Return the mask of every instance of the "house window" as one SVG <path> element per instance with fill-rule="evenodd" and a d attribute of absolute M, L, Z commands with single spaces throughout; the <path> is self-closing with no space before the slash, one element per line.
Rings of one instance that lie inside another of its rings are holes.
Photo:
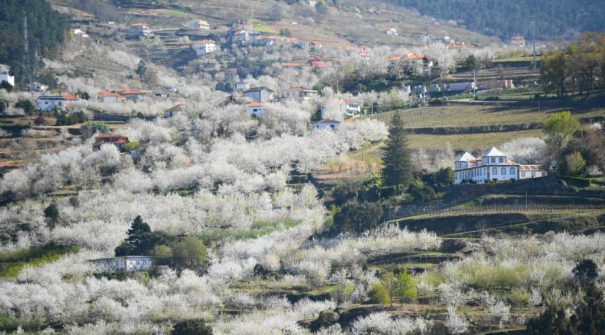
<path fill-rule="evenodd" d="M 492 173 L 493 175 L 497 175 L 498 173 L 497 174 L 498 169 L 494 167 L 493 169 L 492 167 Z"/>
<path fill-rule="evenodd" d="M 506 175 L 506 168 L 501 168 L 501 173 L 502 175 Z"/>
<path fill-rule="evenodd" d="M 504 162 L 504 157 L 499 157 L 499 162 L 502 163 Z"/>
<path fill-rule="evenodd" d="M 510 170 L 510 174 L 513 175 L 515 174 L 515 168 L 512 168 L 511 166 Z"/>

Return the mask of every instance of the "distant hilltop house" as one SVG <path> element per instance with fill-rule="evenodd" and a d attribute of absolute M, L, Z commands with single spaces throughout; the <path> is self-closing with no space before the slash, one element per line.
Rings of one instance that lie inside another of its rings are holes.
<path fill-rule="evenodd" d="M 80 99 L 78 97 L 72 94 L 67 93 L 62 95 L 48 96 L 39 96 L 37 99 L 36 108 L 41 111 L 46 112 L 56 110 L 61 111 L 65 111 L 72 106 L 74 102 L 78 101 Z"/>
<path fill-rule="evenodd" d="M 187 21 L 187 23 L 185 25 L 187 28 L 199 30 L 208 30 L 210 29 L 210 25 L 207 21 L 200 19 L 193 19 L 189 21 Z"/>
<path fill-rule="evenodd" d="M 90 262 L 100 268 L 101 272 L 130 272 L 147 271 L 152 269 L 156 265 L 157 261 L 157 257 L 145 256 L 124 256 L 120 257 L 115 257 L 98 259 L 90 260 Z"/>
<path fill-rule="evenodd" d="M 211 53 L 216 51 L 217 50 L 217 46 L 215 42 L 211 40 L 204 40 L 200 41 L 197 41 L 192 44 L 191 47 L 196 53 L 197 57 L 202 55 Z"/>
<path fill-rule="evenodd" d="M 244 97 L 257 102 L 267 102 L 272 100 L 273 98 L 273 92 L 271 89 L 264 87 L 254 87 L 244 91 Z"/>
<path fill-rule="evenodd" d="M 542 177 L 547 175 L 546 171 L 538 165 L 524 165 L 516 163 L 511 160 L 503 153 L 496 148 L 492 147 L 483 153 L 481 157 L 477 158 L 467 152 L 455 161 L 455 184 L 468 183 L 474 183 L 481 184 L 492 181 L 498 182 L 507 181 L 512 181 Z"/>
<path fill-rule="evenodd" d="M 128 143 L 129 141 L 128 137 L 116 134 L 100 134 L 95 138 L 95 142 L 93 145 L 93 150 L 99 150 L 103 144 L 110 144 L 115 145 L 119 150 L 123 149 L 124 145 Z"/>
<path fill-rule="evenodd" d="M 517 46 L 522 47 L 524 47 L 526 43 L 525 40 L 524 36 L 518 34 L 513 36 L 510 39 L 510 43 Z"/>
<path fill-rule="evenodd" d="M 134 39 L 149 37 L 153 35 L 152 31 L 148 25 L 144 23 L 137 23 L 139 24 L 134 24 L 129 27 L 128 32 L 128 37 Z"/>
<path fill-rule="evenodd" d="M 10 66 L 1 65 L 0 63 L 0 83 L 5 82 L 6 82 L 12 86 L 15 86 L 15 77 L 9 74 L 10 70 Z"/>
<path fill-rule="evenodd" d="M 252 102 L 247 104 L 246 105 L 246 112 L 251 116 L 259 117 L 263 117 L 264 115 L 266 104 L 262 102 Z"/>
<path fill-rule="evenodd" d="M 384 32 L 384 33 L 389 36 L 398 36 L 398 32 L 396 28 L 390 28 L 382 31 Z"/>
<path fill-rule="evenodd" d="M 329 129 L 334 130 L 338 130 L 340 127 L 341 122 L 336 120 L 326 119 L 325 119 L 312 123 L 312 130 L 316 131 L 317 130 Z"/>
<path fill-rule="evenodd" d="M 83 38 L 88 38 L 90 37 L 86 32 L 81 29 L 77 28 L 71 30 L 73 36 Z"/>

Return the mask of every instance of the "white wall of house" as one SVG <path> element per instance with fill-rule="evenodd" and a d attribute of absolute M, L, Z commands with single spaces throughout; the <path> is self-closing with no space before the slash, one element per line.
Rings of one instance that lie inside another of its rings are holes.
<path fill-rule="evenodd" d="M 62 97 L 58 96 L 49 96 L 47 97 L 40 97 L 37 99 L 36 108 L 41 111 L 47 112 L 55 109 L 64 110 L 69 102 Z"/>
<path fill-rule="evenodd" d="M 4 81 L 8 82 L 11 86 L 15 86 L 15 77 L 10 75 L 7 73 L 0 73 L 0 83 L 2 83 Z"/>
<path fill-rule="evenodd" d="M 246 111 L 250 116 L 263 117 L 264 115 L 264 107 L 262 106 L 248 106 L 250 107 L 246 107 Z"/>
<path fill-rule="evenodd" d="M 325 129 L 338 130 L 340 127 L 340 122 L 334 121 L 333 122 L 327 121 L 321 121 L 319 122 L 314 122 L 312 125 L 312 129 L 315 130 L 321 130 Z"/>
<path fill-rule="evenodd" d="M 196 43 L 192 44 L 192 48 L 196 53 L 197 56 L 199 56 L 210 53 L 215 52 L 217 49 L 217 45 L 213 42 L 209 42 L 205 43 Z"/>

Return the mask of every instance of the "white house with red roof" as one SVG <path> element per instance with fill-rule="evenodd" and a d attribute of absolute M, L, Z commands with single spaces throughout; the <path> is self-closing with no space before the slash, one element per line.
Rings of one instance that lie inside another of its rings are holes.
<path fill-rule="evenodd" d="M 525 165 L 517 163 L 508 158 L 508 156 L 496 148 L 492 147 L 483 153 L 481 157 L 475 157 L 471 154 L 466 152 L 459 158 L 455 162 L 455 184 L 468 183 L 473 183 L 482 184 L 491 181 L 500 182 L 536 178 L 546 176 L 546 171 L 538 165 Z"/>
<path fill-rule="evenodd" d="M 79 100 L 77 96 L 71 94 L 65 93 L 67 94 L 52 96 L 38 96 L 36 104 L 36 108 L 41 111 L 46 112 L 54 110 L 64 111 L 68 108 L 71 107 L 74 102 Z"/>
<path fill-rule="evenodd" d="M 100 91 L 97 96 L 97 100 L 102 103 L 109 104 L 114 104 L 120 102 L 121 102 L 126 99 L 125 97 L 117 93 L 113 92 L 105 91 Z"/>
<path fill-rule="evenodd" d="M 263 117 L 264 115 L 266 104 L 262 102 L 252 102 L 247 104 L 246 105 L 246 112 L 251 116 L 259 117 Z"/>
<path fill-rule="evenodd" d="M 138 102 L 144 99 L 149 93 L 149 92 L 137 89 L 125 89 L 123 90 L 119 90 L 115 92 L 129 101 Z"/>

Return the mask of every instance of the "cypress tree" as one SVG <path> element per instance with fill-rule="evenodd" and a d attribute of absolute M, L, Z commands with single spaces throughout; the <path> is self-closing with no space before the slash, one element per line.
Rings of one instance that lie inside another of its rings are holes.
<path fill-rule="evenodd" d="M 411 160 L 411 154 L 407 144 L 407 135 L 404 126 L 404 122 L 399 114 L 395 113 L 392 120 L 385 148 L 382 157 L 384 166 L 382 171 L 385 185 L 389 186 L 393 186 L 399 191 L 406 188 L 412 180 L 413 176 L 413 172 Z"/>

